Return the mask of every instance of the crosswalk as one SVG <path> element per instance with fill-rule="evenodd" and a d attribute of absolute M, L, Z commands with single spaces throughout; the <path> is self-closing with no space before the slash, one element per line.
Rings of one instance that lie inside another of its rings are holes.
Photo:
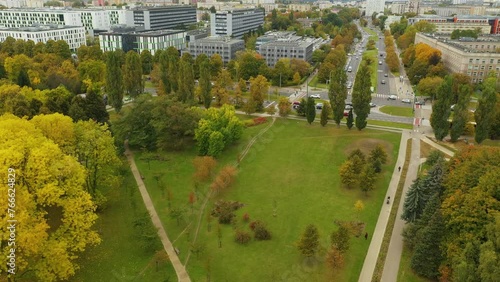
<path fill-rule="evenodd" d="M 374 97 L 380 98 L 384 98 L 386 99 L 391 95 L 389 94 L 380 94 L 376 93 L 371 95 Z M 399 100 L 399 97 L 398 98 Z"/>

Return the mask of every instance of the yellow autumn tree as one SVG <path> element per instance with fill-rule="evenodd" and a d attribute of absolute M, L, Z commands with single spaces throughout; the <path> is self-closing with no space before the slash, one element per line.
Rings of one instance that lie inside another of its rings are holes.
<path fill-rule="evenodd" d="M 57 144 L 62 151 L 67 154 L 71 154 L 74 152 L 75 144 L 75 140 L 74 125 L 72 119 L 59 113 L 54 114 L 46 115 L 39 115 L 32 118 L 33 119 L 29 121 L 34 124 L 36 128 L 40 129 L 43 135 Z"/>
<path fill-rule="evenodd" d="M 5 226 L 0 234 L 2 242 L 0 252 L 5 259 L 11 252 L 11 248 L 15 247 L 15 275 L 24 274 L 33 281 L 53 281 L 69 279 L 78 268 L 75 260 L 89 246 L 98 244 L 100 240 L 99 235 L 92 228 L 97 218 L 95 212 L 96 208 L 89 193 L 85 192 L 85 170 L 74 157 L 66 154 L 55 143 L 44 136 L 34 123 L 7 114 L 0 117 L 0 176 L 4 180 L 15 179 L 14 189 L 6 185 L 0 185 L 0 192 L 6 197 L 0 197 L 0 205 L 5 208 L 11 203 L 11 209 L 4 208 L 0 210 L 0 217 Z M 8 246 L 7 242 L 12 236 L 6 227 L 7 220 L 15 220 L 15 245 Z M 4 263 L 0 266 L 0 275 L 7 275 L 9 266 Z"/>

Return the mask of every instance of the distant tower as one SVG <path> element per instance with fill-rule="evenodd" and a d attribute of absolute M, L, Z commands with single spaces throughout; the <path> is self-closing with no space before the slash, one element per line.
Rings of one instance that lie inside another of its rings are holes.
<path fill-rule="evenodd" d="M 371 17 L 375 11 L 376 12 L 379 13 L 384 12 L 385 4 L 385 0 L 367 0 L 366 7 L 365 17 Z"/>

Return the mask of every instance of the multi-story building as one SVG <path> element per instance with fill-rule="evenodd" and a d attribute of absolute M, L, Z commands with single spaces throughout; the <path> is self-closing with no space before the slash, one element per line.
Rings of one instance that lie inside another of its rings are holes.
<path fill-rule="evenodd" d="M 186 43 L 192 42 L 200 39 L 205 38 L 209 36 L 209 30 L 207 29 L 197 29 L 199 30 L 195 30 L 187 31 L 186 38 Z"/>
<path fill-rule="evenodd" d="M 447 17 L 435 15 L 423 15 L 407 19 L 410 25 L 420 21 L 426 21 L 435 25 L 437 33 L 451 33 L 455 30 L 474 30 L 479 29 L 481 32 L 481 34 L 500 34 L 499 17 L 485 16 L 473 16 L 463 15 L 459 16 Z"/>
<path fill-rule="evenodd" d="M 109 30 L 111 25 L 116 24 L 125 24 L 125 14 L 123 10 L 81 9 L 76 10 L 54 9 L 8 9 L 6 10 L 0 10 L 0 26 L 9 27 L 22 27 L 31 26 L 35 24 L 47 25 L 51 24 L 73 26 L 83 26 L 88 33 L 92 35 L 94 30 Z"/>
<path fill-rule="evenodd" d="M 174 6 L 150 7 L 140 7 L 128 10 L 127 13 L 127 25 L 141 27 L 145 30 L 168 29 L 183 29 L 188 27 L 193 24 L 196 24 L 196 7 L 185 5 L 172 5 Z"/>
<path fill-rule="evenodd" d="M 263 25 L 264 21 L 264 10 L 258 8 L 256 9 L 237 9 L 229 11 L 220 11 L 211 14 L 211 36 L 229 36 L 235 38 L 242 38 L 244 34 L 250 31 L 255 31 L 258 27 Z"/>
<path fill-rule="evenodd" d="M 303 12 L 310 11 L 312 9 L 312 5 L 310 4 L 289 4 L 288 6 L 288 10 L 292 11 L 296 11 Z"/>
<path fill-rule="evenodd" d="M 189 43 L 188 49 L 182 51 L 185 52 L 189 52 L 194 58 L 201 54 L 204 54 L 210 57 L 215 54 L 219 54 L 225 64 L 236 57 L 236 52 L 240 51 L 245 49 L 245 45 L 243 40 L 226 37 L 207 37 Z"/>
<path fill-rule="evenodd" d="M 136 51 L 140 53 L 145 50 L 149 51 L 154 55 L 157 50 L 163 50 L 172 46 L 179 50 L 180 50 L 186 47 L 186 32 L 181 30 L 160 30 L 138 31 L 134 28 L 130 27 L 122 28 L 117 28 L 112 32 L 107 32 L 99 34 L 99 40 L 100 46 L 103 51 L 113 51 L 117 49 L 121 49 L 125 52 L 132 50 Z"/>
<path fill-rule="evenodd" d="M 312 58 L 313 48 L 314 42 L 307 40 L 299 40 L 297 41 L 275 41 L 267 43 L 260 45 L 258 50 L 259 54 L 263 56 L 268 66 L 274 66 L 280 59 L 285 58 L 294 59 L 292 58 L 304 60 L 310 62 Z"/>
<path fill-rule="evenodd" d="M 0 5 L 2 5 L 8 8 L 42 8 L 45 1 L 41 0 L 0 0 Z"/>
<path fill-rule="evenodd" d="M 86 44 L 86 33 L 84 28 L 80 26 L 47 25 L 37 25 L 39 26 L 22 27 L 14 28 L 4 27 L 0 28 L 0 41 L 3 42 L 7 37 L 11 37 L 15 39 L 19 39 L 27 41 L 30 40 L 36 43 L 41 42 L 45 43 L 50 40 L 58 41 L 59 40 L 63 40 L 67 42 L 70 49 L 74 52 L 81 46 Z"/>
<path fill-rule="evenodd" d="M 374 12 L 379 13 L 384 12 L 385 2 L 385 0 L 367 0 L 366 3 L 366 5 L 365 16 L 370 17 L 371 17 Z"/>
<path fill-rule="evenodd" d="M 488 75 L 489 71 L 496 71 L 497 75 L 500 74 L 500 53 L 495 52 L 500 48 L 500 38 L 493 36 L 481 37 L 476 40 L 472 39 L 450 40 L 449 35 L 433 35 L 417 33 L 415 39 L 415 44 L 422 43 L 426 44 L 441 51 L 442 62 L 449 71 L 453 73 L 462 73 L 470 76 L 473 83 L 478 83 L 483 81 Z"/>
<path fill-rule="evenodd" d="M 391 15 L 386 17 L 388 18 L 386 19 L 384 28 L 388 30 L 389 28 L 390 30 L 390 25 L 396 22 L 402 21 L 401 20 L 402 16 L 395 16 Z"/>

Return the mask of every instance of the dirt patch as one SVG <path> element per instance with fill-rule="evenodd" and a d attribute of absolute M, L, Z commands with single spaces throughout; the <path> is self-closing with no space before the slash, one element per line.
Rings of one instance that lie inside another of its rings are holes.
<path fill-rule="evenodd" d="M 427 158 L 432 150 L 438 150 L 428 144 L 422 141 L 420 141 L 420 157 L 423 158 Z"/>
<path fill-rule="evenodd" d="M 366 156 L 369 156 L 371 150 L 373 150 L 377 145 L 381 145 L 383 149 L 384 149 L 388 156 L 388 162 L 392 162 L 392 156 L 393 144 L 387 141 L 378 139 L 370 138 L 364 138 L 356 141 L 351 144 L 345 151 L 346 156 L 348 156 L 352 151 L 356 149 L 360 149 Z"/>

